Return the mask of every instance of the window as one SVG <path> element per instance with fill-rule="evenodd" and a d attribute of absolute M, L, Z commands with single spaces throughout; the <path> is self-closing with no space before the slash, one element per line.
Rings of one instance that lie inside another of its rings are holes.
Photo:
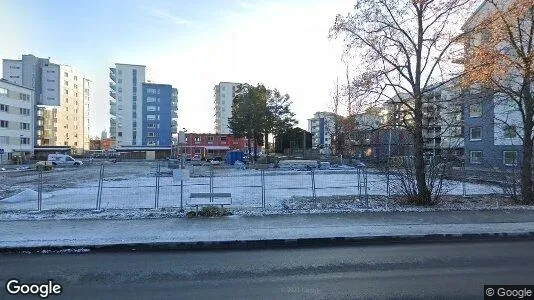
<path fill-rule="evenodd" d="M 67 96 L 68 94 L 68 90 L 65 89 L 64 92 Z"/>
<path fill-rule="evenodd" d="M 68 81 L 66 80 L 65 79 L 64 83 L 67 87 L 68 85 Z"/>
<path fill-rule="evenodd" d="M 118 132 L 118 136 L 121 137 L 122 137 L 122 132 Z"/>
<path fill-rule="evenodd" d="M 47 79 L 47 82 L 52 82 L 52 83 L 56 81 L 53 79 Z"/>
<path fill-rule="evenodd" d="M 482 103 L 474 103 L 476 104 L 471 104 L 469 107 L 469 116 L 472 117 L 481 117 L 482 115 Z"/>
<path fill-rule="evenodd" d="M 9 106 L 4 104 L 0 104 L 0 111 L 5 112 L 9 112 Z"/>
<path fill-rule="evenodd" d="M 0 95 L 6 95 L 7 97 L 8 93 L 8 90 L 4 88 L 0 88 Z"/>
<path fill-rule="evenodd" d="M 132 113 L 132 118 L 136 119 L 137 115 L 135 111 L 133 112 Z"/>
<path fill-rule="evenodd" d="M 201 149 L 195 148 L 195 154 L 200 154 L 201 153 Z"/>
<path fill-rule="evenodd" d="M 147 128 L 156 128 L 156 124 L 154 123 L 148 123 L 147 126 Z"/>
<path fill-rule="evenodd" d="M 147 115 L 147 120 L 152 121 L 156 120 L 156 116 L 154 115 Z"/>
<path fill-rule="evenodd" d="M 5 120 L 0 120 L 0 128 L 8 128 L 9 124 L 9 122 Z"/>
<path fill-rule="evenodd" d="M 473 127 L 475 128 L 470 128 L 470 140 L 473 141 L 480 140 L 482 139 L 481 132 L 481 127 Z"/>
<path fill-rule="evenodd" d="M 30 100 L 30 95 L 22 93 L 19 93 L 19 100 L 28 101 Z"/>
<path fill-rule="evenodd" d="M 47 88 L 47 91 L 55 91 L 55 89 L 53 88 Z"/>
<path fill-rule="evenodd" d="M 221 97 L 224 98 L 226 97 L 225 93 L 221 93 Z"/>
<path fill-rule="evenodd" d="M 153 132 L 148 132 L 147 135 L 149 137 L 155 137 L 155 133 Z"/>
<path fill-rule="evenodd" d="M 147 102 L 150 103 L 156 102 L 156 98 L 154 97 L 147 97 Z"/>
<path fill-rule="evenodd" d="M 30 109 L 22 108 L 20 108 L 20 114 L 23 115 L 29 116 L 30 114 Z"/>
<path fill-rule="evenodd" d="M 482 162 L 482 151 L 470 151 L 470 163 L 473 164 L 481 164 Z"/>
<path fill-rule="evenodd" d="M 64 76 L 67 77 L 68 77 L 68 73 L 66 72 L 64 72 Z"/>
<path fill-rule="evenodd" d="M 208 136 L 207 139 L 208 143 L 213 143 L 214 137 L 212 136 Z"/>
<path fill-rule="evenodd" d="M 503 151 L 503 162 L 505 166 L 516 166 L 517 164 L 517 151 Z"/>
<path fill-rule="evenodd" d="M 228 137 L 224 136 L 220 136 L 220 141 L 224 143 L 225 141 L 226 143 L 226 138 Z"/>
<path fill-rule="evenodd" d="M 47 73 L 55 73 L 55 70 L 47 70 Z"/>
<path fill-rule="evenodd" d="M 20 69 L 20 67 L 18 66 L 10 66 L 10 69 Z"/>
<path fill-rule="evenodd" d="M 9 137 L 7 136 L 0 136 L 0 145 L 5 145 L 9 144 Z"/>
<path fill-rule="evenodd" d="M 122 84 L 122 79 L 118 79 L 117 82 L 118 84 Z"/>
<path fill-rule="evenodd" d="M 20 139 L 20 143 L 24 145 L 26 145 L 30 144 L 30 138 L 26 137 L 21 137 Z"/>
<path fill-rule="evenodd" d="M 201 137 L 199 136 L 195 136 L 194 140 L 196 144 L 197 143 L 200 143 L 201 141 Z"/>
<path fill-rule="evenodd" d="M 226 89 L 224 85 L 223 87 L 222 85 L 221 90 L 225 91 Z"/>
<path fill-rule="evenodd" d="M 154 106 L 147 106 L 147 111 L 152 112 L 156 111 L 156 107 Z"/>
<path fill-rule="evenodd" d="M 20 123 L 20 129 L 25 130 L 30 130 L 30 124 L 28 123 Z"/>
<path fill-rule="evenodd" d="M 517 137 L 516 126 L 510 126 L 508 125 L 503 128 L 503 132 L 504 138 L 513 138 Z"/>

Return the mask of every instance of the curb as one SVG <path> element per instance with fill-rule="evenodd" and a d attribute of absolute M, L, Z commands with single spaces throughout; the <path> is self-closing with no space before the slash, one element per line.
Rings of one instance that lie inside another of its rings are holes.
<path fill-rule="evenodd" d="M 360 246 L 394 244 L 436 243 L 451 242 L 468 242 L 515 241 L 534 240 L 534 232 L 526 232 L 524 233 L 481 233 L 459 234 L 439 234 L 417 235 L 341 237 L 315 238 L 279 239 L 259 240 L 207 241 L 187 242 L 165 242 L 143 243 L 129 243 L 94 245 L 62 246 L 4 247 L 0 247 L 0 253 L 76 253 L 99 252 L 152 252 L 175 251 L 206 250 L 234 250 L 312 247 L 351 246 Z"/>

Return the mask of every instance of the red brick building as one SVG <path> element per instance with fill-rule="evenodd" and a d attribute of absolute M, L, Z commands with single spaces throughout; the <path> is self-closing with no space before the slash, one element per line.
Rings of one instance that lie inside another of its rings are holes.
<path fill-rule="evenodd" d="M 186 141 L 185 145 L 180 145 L 179 153 L 185 153 L 188 157 L 192 157 L 197 154 L 203 158 L 223 157 L 224 158 L 227 152 L 231 150 L 246 150 L 246 138 L 236 138 L 231 135 L 221 134 L 193 133 L 186 133 Z"/>

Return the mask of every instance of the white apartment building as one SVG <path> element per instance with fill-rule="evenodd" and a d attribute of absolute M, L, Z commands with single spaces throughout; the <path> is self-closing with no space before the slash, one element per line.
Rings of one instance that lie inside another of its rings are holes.
<path fill-rule="evenodd" d="M 332 136 L 334 134 L 335 126 L 335 122 L 336 114 L 329 112 L 316 112 L 313 118 L 308 119 L 308 130 L 312 135 L 312 149 L 320 149 L 331 150 Z"/>
<path fill-rule="evenodd" d="M 110 138 L 115 139 L 117 146 L 122 146 L 143 145 L 142 136 L 142 117 L 143 113 L 142 96 L 142 83 L 145 82 L 145 72 L 146 66 L 142 65 L 122 64 L 116 62 L 115 67 L 110 68 L 110 95 L 112 99 L 110 101 Z"/>
<path fill-rule="evenodd" d="M 89 149 L 89 126 L 90 92 L 90 81 L 71 66 L 50 63 L 49 59 L 39 58 L 32 55 L 23 55 L 21 60 L 3 59 L 3 76 L 5 80 L 21 85 L 34 90 L 33 105 L 35 122 L 33 122 L 34 146 L 69 146 L 73 149 L 75 154 L 80 154 Z"/>
<path fill-rule="evenodd" d="M 33 151 L 33 140 L 34 106 L 32 102 L 34 95 L 33 90 L 17 84 L 11 83 L 5 80 L 0 80 L 0 163 L 4 163 L 13 158 L 13 155 L 22 156 L 22 157 L 31 155 Z"/>
<path fill-rule="evenodd" d="M 232 115 L 232 106 L 233 100 L 235 96 L 236 91 L 240 83 L 225 82 L 221 82 L 214 87 L 214 94 L 215 98 L 214 102 L 215 110 L 215 133 L 220 134 L 231 134 L 231 130 L 229 128 L 229 124 L 228 120 Z"/>

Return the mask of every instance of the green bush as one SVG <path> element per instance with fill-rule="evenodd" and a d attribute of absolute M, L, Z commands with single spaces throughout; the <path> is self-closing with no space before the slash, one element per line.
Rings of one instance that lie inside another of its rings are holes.
<path fill-rule="evenodd" d="M 231 215 L 231 213 L 228 209 L 219 207 L 217 206 L 204 206 L 206 207 L 202 207 L 202 208 L 198 213 L 199 216 L 206 217 L 226 216 Z"/>
<path fill-rule="evenodd" d="M 194 211 L 190 211 L 186 213 L 186 217 L 188 218 L 192 218 L 197 217 L 197 213 Z"/>

